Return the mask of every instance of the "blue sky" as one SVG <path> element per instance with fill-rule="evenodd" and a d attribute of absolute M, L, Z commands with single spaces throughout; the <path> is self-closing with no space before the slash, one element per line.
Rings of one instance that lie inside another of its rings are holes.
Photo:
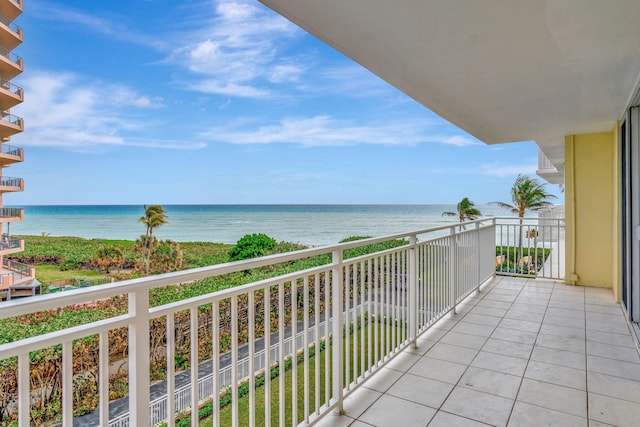
<path fill-rule="evenodd" d="M 5 170 L 4 175 L 25 177 L 25 193 L 6 195 L 5 205 L 62 204 L 112 204 L 341 203 L 454 203 L 467 196 L 478 203 L 509 199 L 509 189 L 518 173 L 535 175 L 538 150 L 533 142 L 488 146 L 461 131 L 394 88 L 254 0 L 129 0 L 125 1 L 25 0 L 25 11 L 15 22 L 24 28 L 25 42 L 14 51 L 25 60 L 25 72 L 13 81 L 25 89 L 25 102 L 12 111 L 25 119 L 26 132 L 13 138 L 11 144 L 25 147 L 25 162 Z M 561 196 L 558 186 L 548 185 L 550 191 Z"/>

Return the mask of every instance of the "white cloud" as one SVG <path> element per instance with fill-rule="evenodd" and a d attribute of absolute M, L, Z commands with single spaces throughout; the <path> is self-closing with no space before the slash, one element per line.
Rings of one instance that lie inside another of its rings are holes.
<path fill-rule="evenodd" d="M 126 23 L 123 18 L 110 20 L 81 12 L 57 3 L 53 4 L 46 2 L 38 2 L 30 11 L 40 19 L 45 19 L 54 21 L 60 24 L 64 23 L 68 23 L 75 26 L 82 26 L 88 28 L 93 31 L 107 36 L 117 40 L 121 40 L 157 49 L 161 49 L 165 48 L 165 43 L 162 39 L 148 36 L 136 30 L 136 26 L 131 23 Z"/>
<path fill-rule="evenodd" d="M 537 164 L 513 165 L 509 165 L 507 166 L 495 164 L 482 164 L 478 172 L 484 175 L 490 175 L 494 176 L 503 177 L 512 175 L 525 174 L 535 174 L 537 168 Z"/>
<path fill-rule="evenodd" d="M 443 137 L 440 142 L 444 144 L 457 146 L 460 147 L 470 146 L 477 145 L 482 145 L 482 143 L 470 137 L 459 135 L 455 135 L 447 137 Z"/>
<path fill-rule="evenodd" d="M 16 137 L 21 145 L 34 146 L 53 146 L 85 151 L 101 146 L 129 145 L 185 149 L 202 147 L 202 143 L 188 143 L 170 140 L 166 141 L 129 138 L 130 131 L 148 128 L 149 124 L 134 118 L 129 113 L 150 108 L 158 108 L 160 105 L 149 98 L 121 85 L 112 85 L 99 81 L 93 81 L 71 73 L 45 73 L 32 71 L 21 80 L 28 95 L 24 103 L 19 106 L 19 113 L 25 120 L 25 131 Z"/>
<path fill-rule="evenodd" d="M 186 67 L 189 71 L 201 76 L 201 80 L 190 78 L 186 86 L 190 89 L 210 94 L 255 98 L 273 95 L 273 91 L 263 86 L 267 84 L 281 84 L 298 80 L 306 68 L 283 55 L 284 42 L 297 34 L 302 34 L 298 28 L 283 18 L 247 0 L 220 0 L 215 2 L 215 16 L 211 22 L 180 38 L 181 45 L 175 47 L 170 57 L 172 62 Z"/>
<path fill-rule="evenodd" d="M 366 125 L 360 125 L 344 120 L 340 120 L 327 116 L 315 116 L 303 118 L 286 118 L 274 123 L 254 125 L 248 120 L 243 120 L 235 124 L 213 128 L 201 135 L 205 139 L 213 140 L 235 144 L 297 144 L 310 147 L 319 146 L 346 146 L 360 144 L 399 145 L 416 145 L 422 143 L 438 143 L 451 144 L 451 139 L 458 141 L 455 137 L 445 136 L 444 137 L 429 135 L 429 128 L 418 120 L 391 121 L 384 124 Z"/>

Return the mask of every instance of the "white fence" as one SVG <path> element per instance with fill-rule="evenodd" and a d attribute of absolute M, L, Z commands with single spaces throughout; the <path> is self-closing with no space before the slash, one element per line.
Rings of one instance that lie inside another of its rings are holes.
<path fill-rule="evenodd" d="M 543 216 L 538 218 L 499 218 L 496 227 L 496 244 L 499 249 L 496 258 L 496 272 L 501 275 L 507 275 L 528 276 L 559 280 L 564 279 L 564 267 L 565 261 L 564 242 L 565 230 L 564 217 Z"/>
<path fill-rule="evenodd" d="M 30 387 L 30 353 L 53 346 L 62 346 L 62 424 L 72 426 L 74 390 L 73 344 L 76 339 L 99 335 L 99 402 L 100 425 L 108 425 L 109 330 L 128 327 L 129 414 L 110 424 L 143 426 L 152 424 L 150 393 L 150 320 L 159 319 L 166 323 L 167 395 L 162 411 L 169 426 L 175 425 L 176 407 L 210 398 L 213 402 L 213 426 L 221 425 L 218 391 L 225 385 L 216 374 L 199 386 L 198 369 L 191 369 L 189 389 L 175 393 L 176 313 L 188 310 L 190 314 L 189 336 L 191 360 L 198 361 L 198 312 L 211 318 L 207 332 L 212 338 L 211 372 L 220 372 L 220 339 L 227 336 L 230 342 L 231 372 L 230 393 L 238 397 L 239 380 L 247 376 L 249 409 L 239 412 L 238 398 L 231 399 L 228 409 L 230 425 L 255 425 L 257 414 L 280 425 L 287 419 L 308 425 L 335 409 L 341 410 L 344 399 L 404 348 L 413 344 L 418 336 L 495 273 L 495 219 L 485 219 L 466 224 L 466 229 L 454 225 L 359 241 L 126 281 L 5 303 L 0 311 L 0 319 L 125 295 L 128 299 L 128 313 L 111 318 L 7 344 L 0 345 L 0 361 L 17 357 L 18 399 L 18 425 L 29 427 L 33 393 Z M 149 290 L 330 253 L 333 259 L 327 264 L 241 286 L 156 307 L 149 305 Z M 265 376 L 263 406 L 259 404 L 254 386 L 259 368 L 256 362 L 256 338 L 262 336 L 265 348 L 271 348 L 272 335 L 264 330 L 277 332 L 278 353 L 264 352 L 264 367 L 283 366 L 288 358 L 299 357 L 301 362 L 291 364 L 292 375 Z M 407 245 L 345 260 L 345 251 L 395 239 L 407 239 Z M 239 367 L 239 348 L 246 344 L 248 348 L 248 369 L 242 373 Z M 288 348 L 285 344 L 285 335 L 297 336 L 302 328 L 302 343 Z M 321 315 L 328 321 L 311 331 L 310 327 Z M 326 348 L 311 357 L 310 348 L 320 349 L 324 338 L 327 342 Z M 198 426 L 198 411 L 192 411 L 191 426 Z M 271 401 L 278 401 L 278 407 L 271 411 Z M 443 229 L 450 234 L 441 237 Z"/>

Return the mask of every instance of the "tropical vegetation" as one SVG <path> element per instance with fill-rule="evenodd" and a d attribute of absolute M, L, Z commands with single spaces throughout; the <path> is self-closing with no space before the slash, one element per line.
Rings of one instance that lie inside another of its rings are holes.
<path fill-rule="evenodd" d="M 456 206 L 456 212 L 443 212 L 441 216 L 457 216 L 461 223 L 466 221 L 478 219 L 483 214 L 474 206 L 476 205 L 465 196 Z"/>

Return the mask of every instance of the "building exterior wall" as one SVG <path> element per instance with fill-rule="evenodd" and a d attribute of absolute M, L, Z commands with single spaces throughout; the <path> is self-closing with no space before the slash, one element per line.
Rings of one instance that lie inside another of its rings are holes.
<path fill-rule="evenodd" d="M 610 132 L 567 136 L 565 140 L 566 163 L 565 168 L 566 240 L 566 260 L 567 282 L 577 285 L 612 288 L 619 299 L 618 258 L 618 250 L 615 242 L 618 241 L 618 184 L 617 129 Z"/>

